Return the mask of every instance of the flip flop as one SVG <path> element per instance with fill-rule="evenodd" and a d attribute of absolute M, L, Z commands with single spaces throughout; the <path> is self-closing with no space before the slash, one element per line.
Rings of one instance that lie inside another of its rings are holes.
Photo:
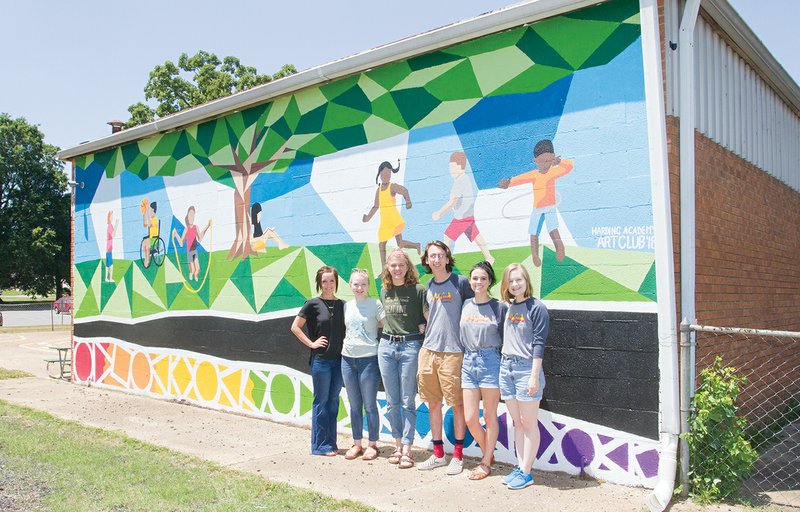
<path fill-rule="evenodd" d="M 348 460 L 353 460 L 359 456 L 361 454 L 362 448 L 360 445 L 354 445 L 349 449 L 348 449 L 345 455 L 345 459 Z"/>
<path fill-rule="evenodd" d="M 412 458 L 408 455 L 402 455 L 400 460 L 398 466 L 401 469 L 409 469 L 413 467 L 415 463 L 414 462 L 413 458 Z"/>
<path fill-rule="evenodd" d="M 491 473 L 491 467 L 482 463 L 470 473 L 468 479 L 471 480 L 481 480 L 487 478 Z"/>
<path fill-rule="evenodd" d="M 376 447 L 372 446 L 368 446 L 364 452 L 364 454 L 362 458 L 363 460 L 368 461 L 375 460 L 378 456 L 378 451 Z"/>
<path fill-rule="evenodd" d="M 399 449 L 395 451 L 388 457 L 388 462 L 391 464 L 397 464 L 401 461 L 402 455 L 402 453 Z"/>

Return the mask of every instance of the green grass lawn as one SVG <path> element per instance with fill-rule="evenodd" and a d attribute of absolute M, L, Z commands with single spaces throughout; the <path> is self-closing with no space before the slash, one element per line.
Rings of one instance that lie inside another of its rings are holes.
<path fill-rule="evenodd" d="M 26 303 L 47 302 L 51 302 L 55 300 L 55 295 L 41 296 L 33 296 L 27 295 L 20 290 L 11 288 L 2 290 L 2 294 L 0 294 L 0 299 L 6 303 Z"/>
<path fill-rule="evenodd" d="M 98 511 L 132 512 L 137 511 L 238 511 L 373 510 L 369 507 L 350 501 L 340 501 L 316 493 L 269 481 L 258 476 L 226 469 L 216 464 L 131 439 L 123 435 L 58 419 L 48 414 L 0 401 L 0 509 L 13 511 L 32 510 L 75 512 Z"/>
<path fill-rule="evenodd" d="M 0 380 L 17 378 L 30 377 L 35 376 L 27 372 L 21 370 L 7 369 L 0 367 Z"/>

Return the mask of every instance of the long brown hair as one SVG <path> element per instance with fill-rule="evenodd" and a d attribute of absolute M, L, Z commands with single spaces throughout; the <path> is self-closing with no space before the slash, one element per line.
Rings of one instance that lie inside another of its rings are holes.
<path fill-rule="evenodd" d="M 385 290 L 391 290 L 394 286 L 389 268 L 389 261 L 394 257 L 398 257 L 405 260 L 407 267 L 404 285 L 407 286 L 412 286 L 418 284 L 419 280 L 416 267 L 411 262 L 407 254 L 401 248 L 396 248 L 391 251 L 387 257 L 387 262 L 384 266 L 384 269 L 381 276 L 382 281 L 382 285 Z"/>

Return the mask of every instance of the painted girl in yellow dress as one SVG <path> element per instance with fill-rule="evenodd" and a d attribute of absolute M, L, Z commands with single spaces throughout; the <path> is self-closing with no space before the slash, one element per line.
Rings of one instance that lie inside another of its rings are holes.
<path fill-rule="evenodd" d="M 420 252 L 420 244 L 402 239 L 402 233 L 405 226 L 405 222 L 400 213 L 396 204 L 396 195 L 401 195 L 405 201 L 406 209 L 410 209 L 412 205 L 408 190 L 400 184 L 391 183 L 391 175 L 400 171 L 398 159 L 398 167 L 394 169 L 388 161 L 381 162 L 376 179 L 376 184 L 380 183 L 376 191 L 374 204 L 368 213 L 361 218 L 364 223 L 369 222 L 376 212 L 380 211 L 380 225 L 378 231 L 379 248 L 382 266 L 386 264 L 386 247 L 388 240 L 394 237 L 399 248 L 413 248 Z"/>

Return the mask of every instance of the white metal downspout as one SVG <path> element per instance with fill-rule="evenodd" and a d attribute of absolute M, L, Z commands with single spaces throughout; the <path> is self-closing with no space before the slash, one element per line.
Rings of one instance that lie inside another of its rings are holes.
<path fill-rule="evenodd" d="M 701 0 L 687 0 L 680 24 L 678 55 L 679 61 L 680 178 L 680 252 L 681 296 L 681 318 L 688 320 L 691 325 L 696 323 L 695 283 L 696 271 L 696 245 L 695 136 L 694 35 Z M 691 343 L 689 369 L 690 397 L 694 394 L 693 385 L 695 381 L 695 361 L 694 344 Z M 693 331 L 690 336 L 696 336 Z"/>
<path fill-rule="evenodd" d="M 662 71 L 661 40 L 659 34 L 658 0 L 640 0 L 640 7 L 648 131 L 654 230 L 656 246 L 655 254 L 659 349 L 660 435 L 661 445 L 655 489 L 644 498 L 646 504 L 652 512 L 661 512 L 669 505 L 675 485 L 680 419 L 675 284 L 669 179 L 666 142 L 666 125 Z"/>

